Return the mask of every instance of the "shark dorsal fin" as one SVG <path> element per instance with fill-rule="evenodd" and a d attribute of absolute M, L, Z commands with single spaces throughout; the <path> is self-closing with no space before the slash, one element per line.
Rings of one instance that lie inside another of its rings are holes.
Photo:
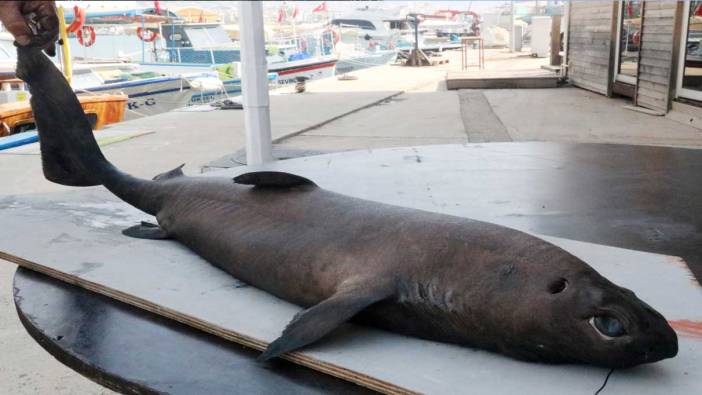
<path fill-rule="evenodd" d="M 284 172 L 270 171 L 258 171 L 241 174 L 233 179 L 235 183 L 246 185 L 253 185 L 259 187 L 286 188 L 309 185 L 307 186 L 316 186 L 316 184 L 309 179 L 296 175 Z"/>
<path fill-rule="evenodd" d="M 165 180 L 177 177 L 185 176 L 184 175 L 182 168 L 186 165 L 184 164 L 181 165 L 169 171 L 157 175 L 152 179 L 155 180 Z"/>

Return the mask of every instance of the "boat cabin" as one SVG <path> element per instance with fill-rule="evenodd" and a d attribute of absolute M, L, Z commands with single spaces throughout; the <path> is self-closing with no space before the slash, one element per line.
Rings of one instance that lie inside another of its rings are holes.
<path fill-rule="evenodd" d="M 240 51 L 232 41 L 220 23 L 163 23 L 159 28 L 168 62 L 173 63 L 184 63 L 207 64 L 215 65 L 240 61 Z"/>

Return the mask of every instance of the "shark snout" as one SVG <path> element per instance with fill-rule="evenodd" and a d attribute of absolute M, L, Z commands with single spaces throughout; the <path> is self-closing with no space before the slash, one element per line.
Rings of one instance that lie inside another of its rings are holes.
<path fill-rule="evenodd" d="M 678 340 L 677 335 L 671 327 L 667 325 L 667 327 L 660 336 L 665 340 L 657 347 L 656 347 L 662 356 L 662 358 L 671 358 L 676 356 L 678 352 Z"/>
<path fill-rule="evenodd" d="M 651 334 L 647 350 L 644 353 L 643 359 L 647 362 L 653 362 L 674 357 L 678 354 L 678 339 L 676 334 L 672 328 L 666 324 L 664 328 L 658 329 Z"/>

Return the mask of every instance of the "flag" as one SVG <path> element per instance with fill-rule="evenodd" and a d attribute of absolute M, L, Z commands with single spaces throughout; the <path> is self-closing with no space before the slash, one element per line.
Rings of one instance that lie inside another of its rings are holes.
<path fill-rule="evenodd" d="M 299 10 L 297 6 L 296 5 L 293 9 L 292 13 L 292 17 L 294 20 L 297 16 L 299 12 Z"/>
<path fill-rule="evenodd" d="M 328 10 L 326 1 L 325 1 L 321 3 L 321 4 L 314 8 L 312 12 L 327 12 Z"/>
<path fill-rule="evenodd" d="M 702 16 L 702 4 L 698 4 L 695 9 L 694 11 L 694 15 L 697 16 Z"/>
<path fill-rule="evenodd" d="M 277 22 L 283 22 L 286 18 L 286 11 L 284 7 L 285 6 L 281 6 L 278 13 Z"/>
<path fill-rule="evenodd" d="M 633 1 L 627 1 L 626 8 L 627 15 L 628 17 L 632 17 L 634 16 Z"/>
<path fill-rule="evenodd" d="M 159 16 L 161 11 L 160 4 L 159 0 L 154 0 L 154 5 L 155 13 Z"/>

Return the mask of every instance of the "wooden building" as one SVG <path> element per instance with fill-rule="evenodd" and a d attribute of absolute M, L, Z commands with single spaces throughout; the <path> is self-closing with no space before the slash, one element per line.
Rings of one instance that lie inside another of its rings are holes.
<path fill-rule="evenodd" d="M 618 1 L 571 1 L 567 10 L 568 22 L 566 60 L 568 78 L 574 85 L 609 96 L 620 95 L 630 97 L 635 105 L 664 113 L 675 107 L 688 111 L 697 111 L 702 118 L 702 1 L 636 1 L 622 0 Z"/>

